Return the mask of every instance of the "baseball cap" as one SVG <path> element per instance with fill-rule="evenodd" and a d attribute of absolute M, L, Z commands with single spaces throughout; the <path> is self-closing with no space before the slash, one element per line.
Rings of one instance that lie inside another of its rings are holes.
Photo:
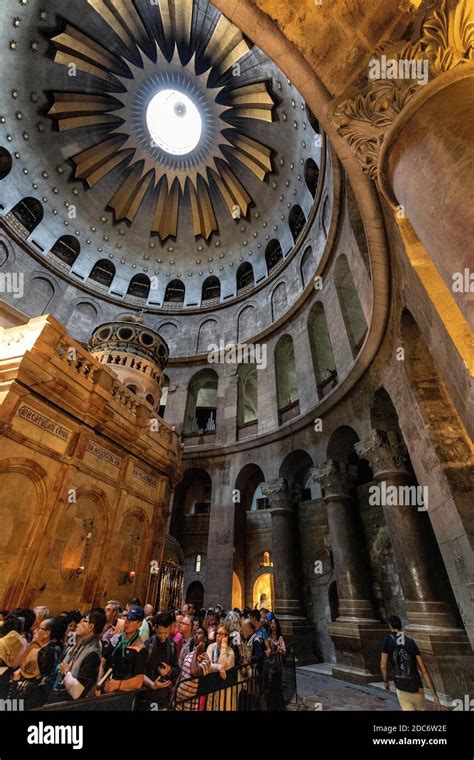
<path fill-rule="evenodd" d="M 143 607 L 139 606 L 134 606 L 129 609 L 127 616 L 127 620 L 132 621 L 140 621 L 140 622 L 144 620 L 145 615 Z"/>

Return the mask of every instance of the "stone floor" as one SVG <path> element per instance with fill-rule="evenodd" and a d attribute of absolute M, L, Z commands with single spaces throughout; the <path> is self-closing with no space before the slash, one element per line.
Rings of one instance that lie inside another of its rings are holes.
<path fill-rule="evenodd" d="M 313 711 L 317 710 L 328 711 L 399 711 L 400 709 L 396 695 L 374 686 L 358 686 L 347 683 L 315 670 L 310 667 L 297 668 L 297 682 L 298 702 L 294 699 L 287 709 L 292 710 Z"/>

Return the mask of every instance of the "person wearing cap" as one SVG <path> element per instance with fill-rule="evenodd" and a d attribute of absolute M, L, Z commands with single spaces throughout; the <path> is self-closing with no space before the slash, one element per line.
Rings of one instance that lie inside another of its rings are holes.
<path fill-rule="evenodd" d="M 0 638 L 0 699 L 7 699 L 10 686 L 10 681 L 13 669 L 20 655 L 23 646 L 23 642 L 20 633 L 15 630 L 11 630 Z"/>
<path fill-rule="evenodd" d="M 111 641 L 113 648 L 105 663 L 105 673 L 111 671 L 110 677 L 105 682 L 103 688 L 104 692 L 109 693 L 116 691 L 132 691 L 141 688 L 143 684 L 147 658 L 146 651 L 140 635 L 140 629 L 145 617 L 144 609 L 140 606 L 131 606 L 128 611 L 124 624 L 124 631 L 117 637 L 113 637 Z"/>

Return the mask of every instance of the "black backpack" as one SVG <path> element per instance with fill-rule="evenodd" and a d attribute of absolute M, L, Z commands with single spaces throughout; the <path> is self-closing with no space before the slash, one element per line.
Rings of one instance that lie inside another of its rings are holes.
<path fill-rule="evenodd" d="M 418 692 L 419 688 L 419 681 L 416 663 L 413 656 L 406 647 L 406 639 L 403 637 L 403 643 L 397 643 L 397 636 L 392 636 L 396 646 L 391 655 L 391 660 L 394 678 L 395 687 L 400 690 L 412 693 Z"/>

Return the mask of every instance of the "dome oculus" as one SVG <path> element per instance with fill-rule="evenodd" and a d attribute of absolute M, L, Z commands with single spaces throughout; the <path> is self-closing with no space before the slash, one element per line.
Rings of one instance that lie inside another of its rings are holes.
<path fill-rule="evenodd" d="M 149 132 L 156 146 L 168 154 L 180 156 L 188 154 L 196 148 L 200 140 L 202 132 L 202 120 L 198 109 L 191 99 L 184 93 L 175 89 L 163 89 L 156 93 L 149 102 L 146 113 L 146 121 Z"/>

